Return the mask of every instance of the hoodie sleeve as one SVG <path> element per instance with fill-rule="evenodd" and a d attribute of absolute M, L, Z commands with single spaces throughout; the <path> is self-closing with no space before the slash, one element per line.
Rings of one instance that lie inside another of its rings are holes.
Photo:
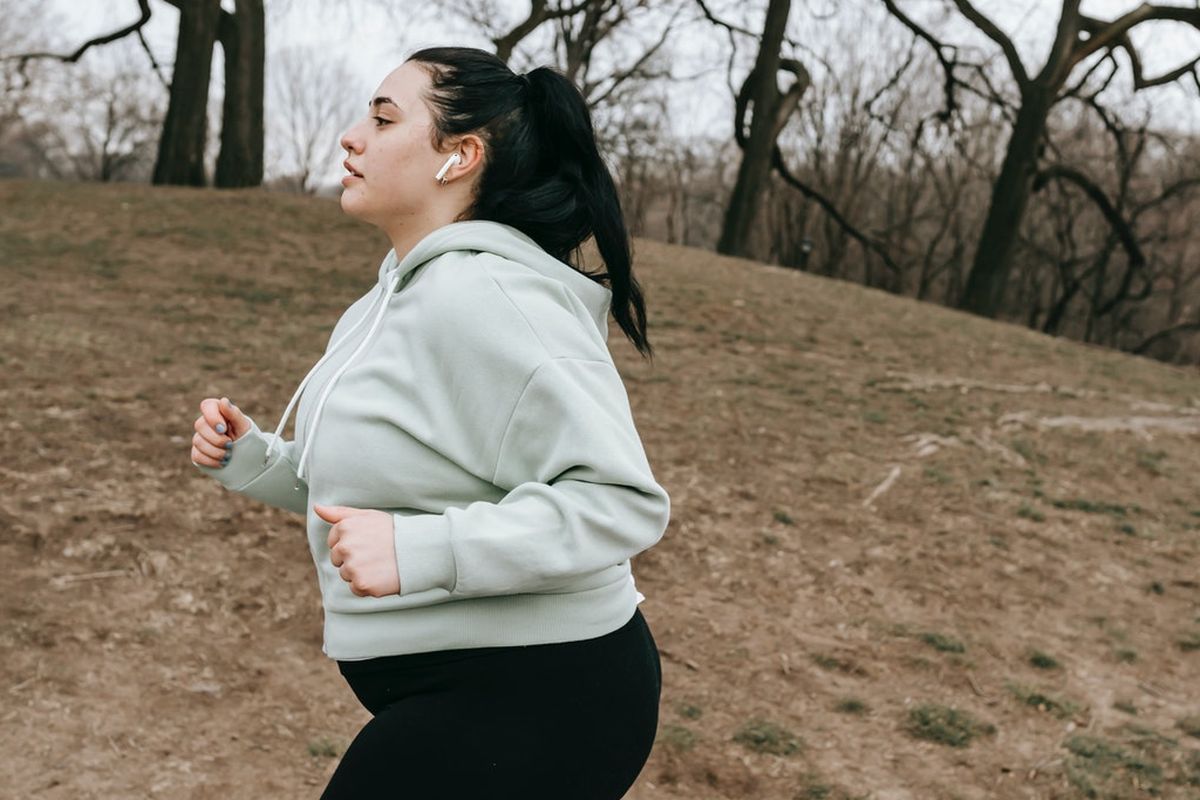
<path fill-rule="evenodd" d="M 621 377 L 611 362 L 574 358 L 552 358 L 535 367 L 522 391 L 500 440 L 492 481 L 508 493 L 496 503 L 480 501 L 434 514 L 392 516 L 402 597 L 439 587 L 459 597 L 539 592 L 560 586 L 566 578 L 617 565 L 658 542 L 666 531 L 670 512 L 669 495 L 654 479 L 634 423 Z"/>
<path fill-rule="evenodd" d="M 297 476 L 294 455 L 294 442 L 279 440 L 269 465 L 264 465 L 265 452 L 276 434 L 262 432 L 253 419 L 246 415 L 252 428 L 232 443 L 230 462 L 223 467 L 214 468 L 192 462 L 200 471 L 211 476 L 228 489 L 276 507 L 307 515 L 308 491 L 307 485 L 301 481 L 295 489 Z"/>

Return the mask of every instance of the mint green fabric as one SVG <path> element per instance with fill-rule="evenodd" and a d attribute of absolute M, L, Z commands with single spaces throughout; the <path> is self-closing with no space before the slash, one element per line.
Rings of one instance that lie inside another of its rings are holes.
<path fill-rule="evenodd" d="M 234 492 L 304 516 L 325 612 L 323 652 L 332 659 L 345 660 L 456 648 L 549 643 L 594 638 L 621 628 L 644 597 L 634 585 L 629 559 L 659 542 L 669 524 L 670 497 L 654 478 L 633 419 L 623 383 L 606 346 L 611 292 L 541 249 L 534 240 L 507 224 L 475 220 L 448 224 L 429 233 L 401 260 L 390 250 L 379 267 L 377 284 L 349 307 L 334 327 L 326 352 L 302 382 L 274 432 L 263 432 L 256 422 L 233 446 L 229 463 L 223 468 L 196 467 Z M 314 503 L 384 510 L 391 514 L 401 593 L 385 597 L 356 597 L 328 558 L 328 523 L 311 511 Z M 293 406 L 296 410 L 295 440 L 281 438 Z"/>

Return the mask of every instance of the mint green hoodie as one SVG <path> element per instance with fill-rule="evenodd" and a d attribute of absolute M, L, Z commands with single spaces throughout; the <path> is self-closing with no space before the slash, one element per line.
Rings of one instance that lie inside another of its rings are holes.
<path fill-rule="evenodd" d="M 233 444 L 229 463 L 221 469 L 195 465 L 230 490 L 306 516 L 307 534 L 324 602 L 324 654 L 337 661 L 458 648 L 578 641 L 610 633 L 628 621 L 643 596 L 635 587 L 629 559 L 660 541 L 669 522 L 670 498 L 651 473 L 622 381 L 606 346 L 611 291 L 544 251 L 534 240 L 510 225 L 473 219 L 444 225 L 425 236 L 402 260 L 391 249 L 379 267 L 377 284 L 348 308 L 334 328 L 326 352 L 300 384 L 273 433 L 263 433 L 256 424 Z M 383 597 L 357 597 L 329 560 L 329 524 L 311 510 L 314 503 L 383 510 L 392 514 L 400 593 Z M 298 399 L 294 442 L 281 437 Z"/>

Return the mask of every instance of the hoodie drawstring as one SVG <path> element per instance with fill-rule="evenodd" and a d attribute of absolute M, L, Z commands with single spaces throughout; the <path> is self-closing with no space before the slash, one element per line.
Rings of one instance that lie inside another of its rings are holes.
<path fill-rule="evenodd" d="M 294 488 L 298 489 L 298 483 L 303 477 L 303 471 L 307 456 L 316 432 L 318 423 L 325 404 L 338 379 L 351 365 L 360 352 L 367 346 L 388 308 L 388 301 L 400 279 L 398 275 L 389 282 L 381 303 L 370 328 L 358 346 L 328 381 L 320 397 L 309 429 L 297 468 L 297 483 Z"/>
<path fill-rule="evenodd" d="M 390 286 L 384 286 L 381 281 L 381 291 L 379 297 L 373 300 L 371 306 L 355 324 L 334 344 L 327 351 L 309 371 L 296 389 L 283 414 L 274 432 L 274 436 L 268 445 L 263 462 L 264 467 L 268 464 L 277 444 L 281 439 L 283 431 L 292 412 L 309 381 L 326 360 L 330 358 L 342 344 L 349 340 L 370 314 L 380 300 L 385 300 L 375 318 L 376 324 L 387 306 L 386 301 L 397 281 L 393 280 Z M 300 474 L 298 469 L 296 482 L 294 489 L 298 490 Z M 351 357 L 351 360 L 361 350 L 362 344 Z M 307 439 L 303 452 L 307 452 L 309 442 Z M 364 340 L 369 339 L 375 325 Z M 335 378 L 342 373 L 340 369 Z M 303 453 L 301 463 L 305 460 Z"/>

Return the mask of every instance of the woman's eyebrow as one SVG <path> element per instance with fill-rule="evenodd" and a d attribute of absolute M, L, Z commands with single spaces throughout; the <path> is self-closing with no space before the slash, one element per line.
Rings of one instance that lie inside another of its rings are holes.
<path fill-rule="evenodd" d="M 369 108 L 374 108 L 385 103 L 392 105 L 398 110 L 401 108 L 390 98 L 385 96 L 380 96 L 374 98 L 369 104 Z"/>

